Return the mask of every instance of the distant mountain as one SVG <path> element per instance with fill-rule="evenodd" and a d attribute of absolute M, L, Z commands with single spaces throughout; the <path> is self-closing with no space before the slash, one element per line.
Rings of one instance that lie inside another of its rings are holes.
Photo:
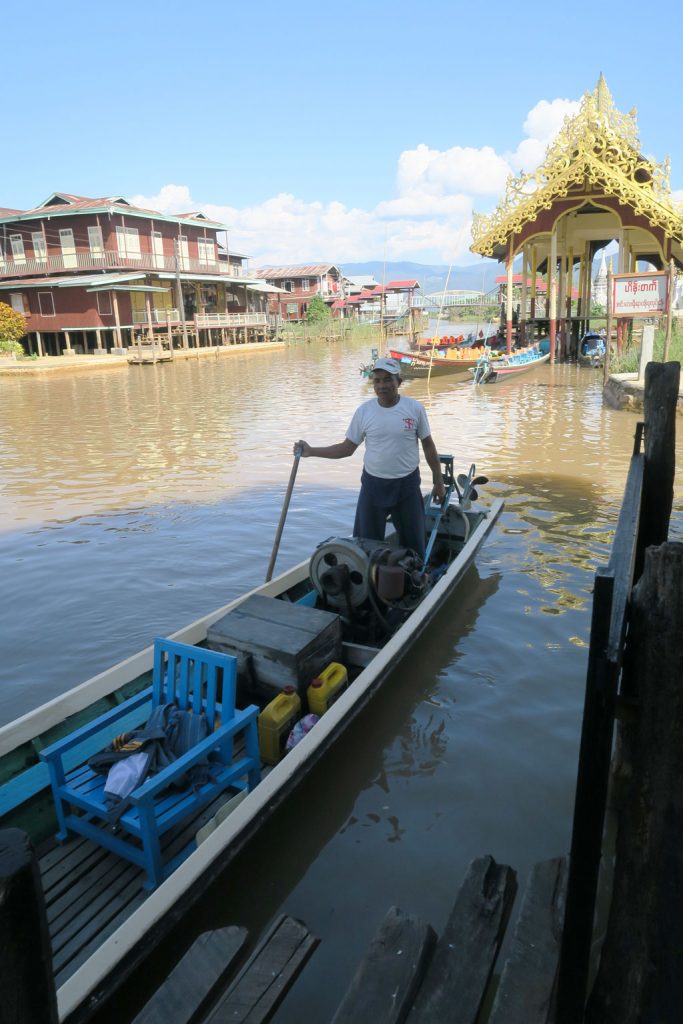
<path fill-rule="evenodd" d="M 362 263 L 345 263 L 341 267 L 344 273 L 351 276 L 358 275 L 373 275 L 378 283 L 394 280 L 417 279 L 423 294 L 429 294 L 442 291 L 448 281 L 448 290 L 459 289 L 489 292 L 495 285 L 495 277 L 503 272 L 501 265 L 492 260 L 484 260 L 468 266 L 452 267 L 450 273 L 447 265 L 427 265 L 405 261 L 395 262 L 370 261 Z"/>

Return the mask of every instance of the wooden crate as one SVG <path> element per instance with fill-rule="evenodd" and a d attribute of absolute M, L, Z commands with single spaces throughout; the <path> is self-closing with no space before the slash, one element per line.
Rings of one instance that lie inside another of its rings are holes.
<path fill-rule="evenodd" d="M 302 697 L 311 681 L 331 662 L 341 660 L 341 621 L 338 614 L 258 595 L 252 595 L 208 628 L 207 643 L 210 648 L 234 655 L 238 660 L 238 674 L 243 684 L 252 672 L 258 695 L 267 700 L 288 685 L 295 686 Z M 251 667 L 247 662 L 251 655 Z"/>

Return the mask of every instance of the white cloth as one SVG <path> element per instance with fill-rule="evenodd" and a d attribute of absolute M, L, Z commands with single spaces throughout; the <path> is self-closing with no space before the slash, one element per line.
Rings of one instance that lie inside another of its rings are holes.
<path fill-rule="evenodd" d="M 417 400 L 401 395 L 397 404 L 388 408 L 381 406 L 376 398 L 372 398 L 357 408 L 345 436 L 356 446 L 365 441 L 364 467 L 370 475 L 386 479 L 405 477 L 419 467 L 418 437 L 421 441 L 431 434 L 425 407 Z"/>

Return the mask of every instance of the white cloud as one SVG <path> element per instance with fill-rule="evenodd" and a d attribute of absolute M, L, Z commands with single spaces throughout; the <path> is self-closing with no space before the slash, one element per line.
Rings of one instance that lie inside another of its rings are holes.
<path fill-rule="evenodd" d="M 423 143 L 400 153 L 397 164 L 395 196 L 383 200 L 371 209 L 351 208 L 338 201 L 324 203 L 284 193 L 276 194 L 259 204 L 242 208 L 202 201 L 194 198 L 188 185 L 166 184 L 155 197 L 133 196 L 132 203 L 168 214 L 201 210 L 213 219 L 228 224 L 231 248 L 251 255 L 253 265 L 332 260 L 341 263 L 384 257 L 388 260 L 409 259 L 458 263 L 472 259 L 469 249 L 473 207 L 485 213 L 502 197 L 508 175 L 533 170 L 543 159 L 547 146 L 568 116 L 577 112 L 579 103 L 568 99 L 540 100 L 529 112 L 521 128 L 524 135 L 514 151 L 498 153 L 493 146 L 471 147 L 455 146 L 441 152 Z"/>

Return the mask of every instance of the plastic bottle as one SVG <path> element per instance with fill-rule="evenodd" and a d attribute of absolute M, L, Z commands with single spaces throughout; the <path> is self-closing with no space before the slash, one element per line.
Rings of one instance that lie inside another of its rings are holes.
<path fill-rule="evenodd" d="M 345 689 L 348 683 L 348 674 L 346 668 L 341 664 L 332 662 L 312 681 L 307 690 L 308 711 L 319 716 L 324 714 Z"/>
<path fill-rule="evenodd" d="M 274 765 L 278 763 L 284 754 L 287 738 L 294 724 L 301 716 L 301 701 L 297 692 L 293 686 L 287 686 L 265 707 L 258 717 L 258 724 L 259 746 L 262 760 L 267 764 Z"/>

